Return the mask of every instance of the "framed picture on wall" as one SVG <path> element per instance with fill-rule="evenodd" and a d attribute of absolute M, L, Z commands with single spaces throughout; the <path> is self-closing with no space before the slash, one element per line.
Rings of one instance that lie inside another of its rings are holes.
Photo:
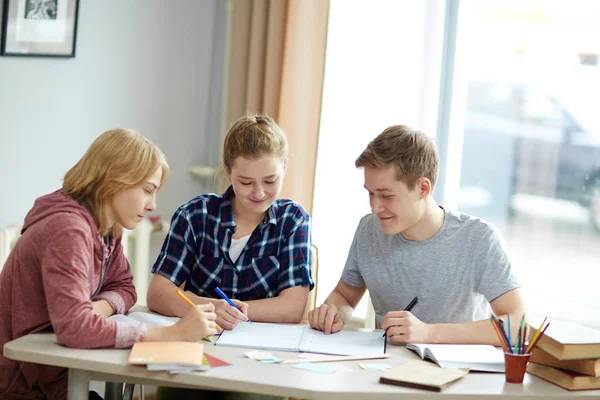
<path fill-rule="evenodd" d="M 79 0 L 4 0 L 2 12 L 2 37 L 0 54 L 5 56 L 69 57 L 75 57 L 75 49 Z"/>

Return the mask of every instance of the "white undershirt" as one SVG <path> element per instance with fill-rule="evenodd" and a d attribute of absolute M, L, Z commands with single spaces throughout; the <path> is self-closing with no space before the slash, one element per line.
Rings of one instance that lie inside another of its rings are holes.
<path fill-rule="evenodd" d="M 240 255 L 242 251 L 245 247 L 251 235 L 249 235 L 236 239 L 232 238 L 232 241 L 230 246 L 229 253 L 231 259 L 233 263 L 237 263 L 236 262 Z"/>

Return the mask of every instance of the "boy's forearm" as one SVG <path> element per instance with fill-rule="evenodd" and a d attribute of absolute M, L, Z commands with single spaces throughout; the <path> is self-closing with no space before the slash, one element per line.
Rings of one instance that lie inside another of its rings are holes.
<path fill-rule="evenodd" d="M 332 305 L 336 306 L 345 326 L 349 322 L 352 316 L 354 309 L 343 295 L 336 290 L 334 290 L 327 298 L 325 301 L 325 304 Z"/>
<path fill-rule="evenodd" d="M 471 344 L 490 344 L 496 346 L 501 346 L 500 341 L 489 319 L 480 321 L 460 323 L 430 324 L 429 343 Z"/>
<path fill-rule="evenodd" d="M 189 310 L 190 306 L 185 302 L 176 294 L 177 288 L 174 284 L 172 287 L 165 285 L 164 286 L 151 288 L 148 297 L 148 306 L 151 310 L 167 316 L 172 316 L 181 317 Z M 191 300 L 195 304 L 205 304 L 211 302 L 211 299 L 200 297 L 190 292 L 185 292 L 186 297 Z"/>

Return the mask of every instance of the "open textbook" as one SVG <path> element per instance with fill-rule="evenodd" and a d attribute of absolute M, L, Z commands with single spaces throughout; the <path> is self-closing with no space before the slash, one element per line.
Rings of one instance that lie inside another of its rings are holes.
<path fill-rule="evenodd" d="M 341 331 L 327 335 L 320 331 L 314 330 L 304 325 L 291 325 L 268 323 L 244 322 L 238 324 L 232 331 L 224 331 L 216 342 L 216 346 L 226 346 L 296 352 L 306 352 L 335 355 L 352 356 L 378 355 L 384 353 L 384 338 L 382 338 L 381 331 Z"/>
<path fill-rule="evenodd" d="M 407 344 L 406 348 L 414 351 L 423 359 L 429 359 L 443 368 L 469 368 L 472 370 L 494 372 L 504 372 L 504 355 L 502 350 L 498 349 L 491 345 L 436 344 Z"/>

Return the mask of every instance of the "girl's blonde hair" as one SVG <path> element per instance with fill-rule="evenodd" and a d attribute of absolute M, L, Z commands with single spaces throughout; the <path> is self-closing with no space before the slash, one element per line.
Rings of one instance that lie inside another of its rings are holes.
<path fill-rule="evenodd" d="M 256 159 L 265 155 L 276 155 L 283 161 L 287 159 L 288 153 L 288 144 L 286 136 L 282 129 L 269 116 L 256 114 L 258 115 L 247 115 L 240 118 L 231 126 L 224 140 L 223 155 L 225 167 L 230 171 L 236 158 L 240 156 L 250 159 Z"/>
<path fill-rule="evenodd" d="M 100 233 L 103 237 L 110 232 L 113 237 L 119 237 L 123 228 L 117 223 L 109 227 L 107 208 L 109 202 L 112 197 L 123 190 L 138 186 L 144 183 L 155 173 L 158 168 L 162 168 L 161 188 L 169 173 L 169 167 L 163 153 L 152 143 L 134 130 L 118 128 L 110 130 L 100 135 L 90 146 L 84 155 L 65 175 L 62 188 L 63 192 L 76 198 L 89 206 Z"/>

